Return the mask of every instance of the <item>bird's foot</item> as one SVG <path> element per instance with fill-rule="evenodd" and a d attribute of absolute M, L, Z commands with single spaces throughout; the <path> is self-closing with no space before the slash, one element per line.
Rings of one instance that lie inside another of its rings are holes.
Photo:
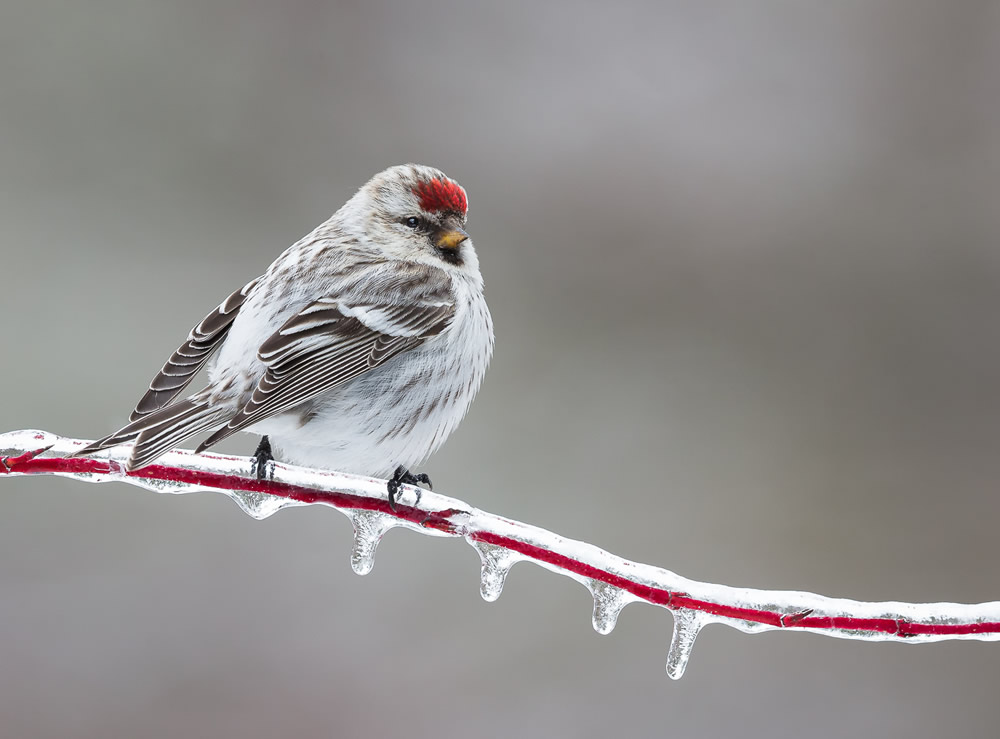
<path fill-rule="evenodd" d="M 270 443 L 267 436 L 262 436 L 259 444 L 252 457 L 251 470 L 251 475 L 255 476 L 258 480 L 273 479 L 274 471 L 274 459 Z"/>
<path fill-rule="evenodd" d="M 387 489 L 390 506 L 395 512 L 396 508 L 396 501 L 399 491 L 401 485 L 405 484 L 415 486 L 420 485 L 428 489 L 432 489 L 432 484 L 428 475 L 424 473 L 414 475 L 402 465 L 396 468 L 392 478 L 387 483 Z M 422 494 L 419 487 L 416 492 L 416 500 L 414 505 L 418 505 L 420 501 Z"/>

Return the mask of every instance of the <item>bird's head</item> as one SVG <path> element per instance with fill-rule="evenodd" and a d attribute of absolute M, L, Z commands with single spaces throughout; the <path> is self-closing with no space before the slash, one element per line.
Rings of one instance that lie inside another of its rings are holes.
<path fill-rule="evenodd" d="M 465 190 L 456 182 L 437 169 L 423 165 L 407 164 L 392 167 L 376 175 L 350 200 L 343 211 L 344 225 L 353 235 L 365 239 L 391 258 L 422 262 L 459 269 L 475 266 L 475 254 L 468 234 L 465 230 L 468 206 Z"/>

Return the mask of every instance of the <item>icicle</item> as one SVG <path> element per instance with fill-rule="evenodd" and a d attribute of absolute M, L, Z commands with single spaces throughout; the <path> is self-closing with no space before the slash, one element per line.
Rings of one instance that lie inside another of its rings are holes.
<path fill-rule="evenodd" d="M 666 671 L 669 677 L 675 680 L 680 679 L 683 675 L 691 654 L 694 643 L 700 631 L 708 622 L 707 618 L 700 612 L 687 609 L 680 609 L 671 611 L 674 620 L 673 633 L 666 664 Z"/>
<path fill-rule="evenodd" d="M 481 596 L 488 602 L 496 601 L 500 597 L 506 577 L 512 565 L 517 562 L 525 559 L 523 556 L 502 547 L 475 540 L 468 540 L 478 552 L 482 561 L 481 578 Z"/>
<path fill-rule="evenodd" d="M 351 567 L 357 575 L 367 575 L 373 568 L 376 549 L 383 535 L 397 524 L 395 518 L 375 511 L 359 510 L 352 510 L 348 515 L 354 527 L 354 537 L 351 558 Z"/>
<path fill-rule="evenodd" d="M 266 493 L 242 490 L 229 491 L 230 496 L 245 513 L 258 520 L 262 520 L 284 508 L 293 505 L 295 501 L 281 496 L 277 496 Z"/>
<path fill-rule="evenodd" d="M 589 580 L 586 584 L 594 597 L 593 626 L 596 631 L 603 635 L 610 634 L 615 627 L 620 611 L 628 604 L 638 599 L 620 588 L 598 580 Z"/>

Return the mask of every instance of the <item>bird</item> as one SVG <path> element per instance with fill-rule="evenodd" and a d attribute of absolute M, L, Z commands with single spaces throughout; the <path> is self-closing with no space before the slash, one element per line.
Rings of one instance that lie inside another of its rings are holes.
<path fill-rule="evenodd" d="M 197 324 L 156 375 L 122 428 L 80 449 L 76 457 L 134 441 L 126 466 L 129 471 L 144 467 L 191 436 L 212 431 L 196 448 L 198 454 L 239 430 L 261 436 L 250 472 L 260 478 L 274 474 L 272 461 L 387 479 L 388 499 L 394 510 L 401 484 L 431 486 L 429 476 L 409 472 L 440 447 L 465 416 L 482 383 L 494 349 L 494 331 L 476 251 L 467 230 L 468 198 L 464 188 L 435 167 L 406 163 L 377 173 L 326 221 L 279 255 L 264 273 L 231 294 Z M 179 398 L 200 369 L 207 368 L 207 383 L 201 391 Z"/>

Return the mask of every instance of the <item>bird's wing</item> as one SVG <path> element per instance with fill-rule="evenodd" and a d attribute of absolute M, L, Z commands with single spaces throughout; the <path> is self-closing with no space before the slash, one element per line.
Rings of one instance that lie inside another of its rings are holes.
<path fill-rule="evenodd" d="M 453 319 L 455 311 L 454 302 L 430 299 L 406 305 L 371 302 L 350 304 L 338 297 L 326 297 L 316 301 L 294 316 L 260 346 L 258 357 L 268 367 L 249 400 L 230 422 L 198 447 L 199 452 L 236 432 L 307 401 L 379 366 L 398 354 L 414 348 L 444 331 Z"/>
<path fill-rule="evenodd" d="M 168 405 L 190 382 L 224 340 L 243 303 L 260 279 L 259 277 L 232 294 L 192 329 L 186 341 L 177 349 L 150 383 L 149 388 L 130 415 L 130 421 L 135 421 Z"/>

